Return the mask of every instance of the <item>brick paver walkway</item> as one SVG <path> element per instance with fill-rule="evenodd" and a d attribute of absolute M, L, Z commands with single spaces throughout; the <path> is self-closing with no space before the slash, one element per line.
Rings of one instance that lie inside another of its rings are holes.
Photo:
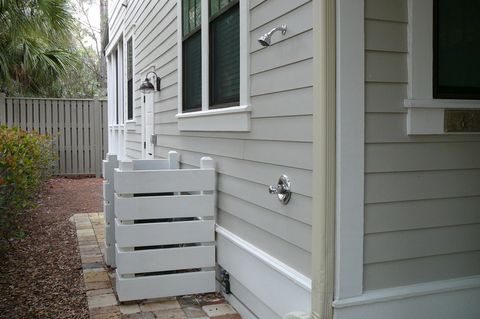
<path fill-rule="evenodd" d="M 114 292 L 114 270 L 107 268 L 104 262 L 103 255 L 105 246 L 104 241 L 104 220 L 103 213 L 91 213 L 87 214 L 77 214 L 72 217 L 75 222 L 86 290 L 91 319 L 114 319 L 121 318 L 154 319 L 184 319 L 188 318 L 197 319 L 241 319 L 237 312 L 217 293 L 208 294 L 183 296 L 175 298 L 168 298 L 125 303 L 119 303 Z"/>

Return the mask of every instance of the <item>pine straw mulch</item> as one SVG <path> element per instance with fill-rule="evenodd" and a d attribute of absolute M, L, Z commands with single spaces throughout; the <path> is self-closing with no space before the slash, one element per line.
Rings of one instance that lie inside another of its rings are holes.
<path fill-rule="evenodd" d="M 26 238 L 12 242 L 12 246 L 0 246 L 0 318 L 52 318 L 56 319 L 67 318 L 89 318 L 89 314 L 82 274 L 81 262 L 77 244 L 75 226 L 69 222 L 69 218 L 76 213 L 102 212 L 102 179 L 89 178 L 77 179 L 56 178 L 48 181 L 38 197 L 38 207 L 28 213 L 25 222 Z"/>

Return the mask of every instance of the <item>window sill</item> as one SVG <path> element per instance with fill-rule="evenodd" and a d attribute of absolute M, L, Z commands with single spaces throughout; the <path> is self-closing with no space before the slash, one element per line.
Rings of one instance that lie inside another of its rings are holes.
<path fill-rule="evenodd" d="M 237 106 L 232 107 L 187 113 L 180 113 L 176 115 L 178 122 L 178 129 L 181 131 L 206 131 L 229 132 L 248 132 L 251 128 L 250 120 L 251 112 L 251 106 Z"/>
<path fill-rule="evenodd" d="M 458 133 L 445 132 L 445 117 L 444 119 L 445 111 L 454 109 L 461 110 L 469 110 L 480 109 L 480 100 L 461 100 L 439 99 L 406 99 L 404 102 L 404 106 L 408 109 L 407 118 L 407 135 L 435 135 L 458 134 L 479 134 L 470 132 Z"/>

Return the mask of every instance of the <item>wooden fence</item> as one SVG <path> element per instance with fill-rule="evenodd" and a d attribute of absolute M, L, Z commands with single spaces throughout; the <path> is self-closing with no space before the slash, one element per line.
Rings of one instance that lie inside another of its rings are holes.
<path fill-rule="evenodd" d="M 10 127 L 19 127 L 27 131 L 37 131 L 42 134 L 47 134 L 53 136 L 58 159 L 54 171 L 54 175 L 95 175 L 99 177 L 102 171 L 102 161 L 107 151 L 107 101 L 98 99 L 60 99 L 38 98 L 8 97 L 0 93 L 0 125 L 6 125 Z"/>

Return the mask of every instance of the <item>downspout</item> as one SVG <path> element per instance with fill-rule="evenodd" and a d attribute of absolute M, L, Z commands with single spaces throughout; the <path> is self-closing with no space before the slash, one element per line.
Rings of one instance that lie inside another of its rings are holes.
<path fill-rule="evenodd" d="M 313 60 L 313 147 L 312 214 L 312 305 L 311 314 L 296 312 L 288 314 L 284 319 L 333 319 L 333 300 L 335 253 L 335 222 L 336 140 L 336 9 L 336 0 L 313 0 L 313 41 L 314 45 Z"/>
<path fill-rule="evenodd" d="M 336 144 L 336 56 L 336 27 L 335 14 L 336 0 L 313 0 L 314 73 L 313 80 L 314 103 L 313 108 L 313 179 L 312 244 L 312 313 L 311 317 L 315 319 L 329 319 L 333 317 L 333 310 L 332 306 L 334 281 L 335 196 L 336 164 L 335 152 Z"/>

